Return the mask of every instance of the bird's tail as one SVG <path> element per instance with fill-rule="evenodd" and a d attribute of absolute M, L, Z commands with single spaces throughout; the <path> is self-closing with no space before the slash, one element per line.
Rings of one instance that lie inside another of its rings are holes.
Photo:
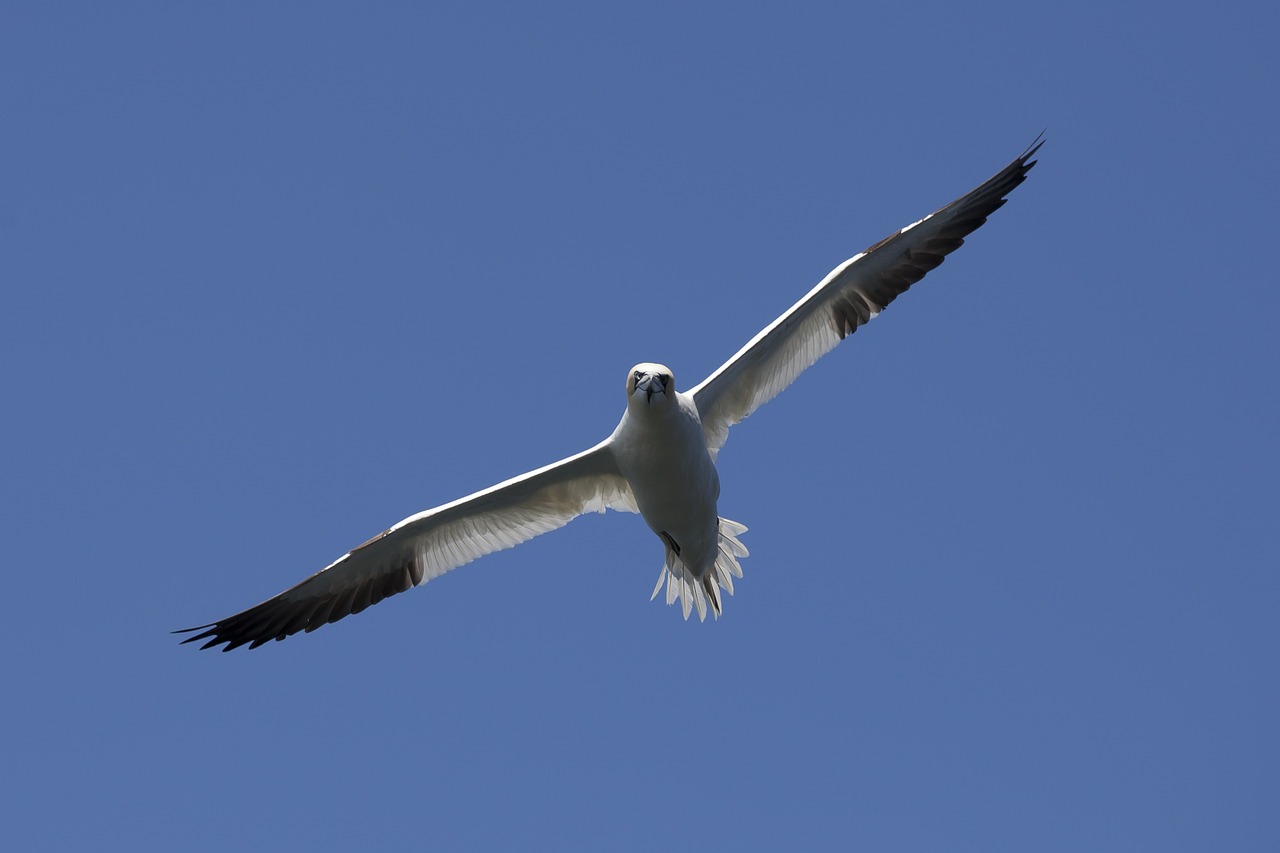
<path fill-rule="evenodd" d="M 722 609 L 720 588 L 733 595 L 733 577 L 742 578 L 743 574 L 737 558 L 748 556 L 749 552 L 737 537 L 747 530 L 746 525 L 720 517 L 718 526 L 719 532 L 718 553 L 713 568 L 700 578 L 694 576 L 668 543 L 664 564 L 650 599 L 655 598 L 666 581 L 666 602 L 669 606 L 679 599 L 682 605 L 684 619 L 688 619 L 693 608 L 697 609 L 700 621 L 705 621 L 709 602 L 714 617 L 718 618 Z"/>

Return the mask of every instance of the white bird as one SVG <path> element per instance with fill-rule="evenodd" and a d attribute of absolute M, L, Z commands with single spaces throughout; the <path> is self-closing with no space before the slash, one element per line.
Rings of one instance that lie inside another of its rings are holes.
<path fill-rule="evenodd" d="M 694 608 L 704 621 L 708 608 L 718 617 L 722 609 L 721 589 L 733 594 L 733 577 L 742 578 L 739 559 L 748 553 L 738 538 L 747 528 L 718 515 L 719 479 L 714 462 L 732 427 L 782 391 L 804 370 L 871 319 L 962 244 L 1025 178 L 1035 161 L 1031 159 L 1043 143 L 1041 138 L 989 181 L 923 219 L 896 232 L 844 262 L 702 382 L 686 392 L 677 391 L 672 371 L 662 364 L 642 363 L 631 369 L 626 380 L 627 408 L 611 436 L 588 450 L 455 501 L 408 517 L 293 587 L 245 611 L 213 623 L 177 632 L 195 634 L 182 642 L 206 640 L 202 648 L 225 644 L 224 652 L 246 644 L 252 648 L 333 622 L 492 552 L 505 549 L 562 526 L 581 514 L 609 509 L 639 513 L 665 546 L 665 560 L 652 598 L 666 582 L 666 603 L 680 601 L 686 621 Z"/>

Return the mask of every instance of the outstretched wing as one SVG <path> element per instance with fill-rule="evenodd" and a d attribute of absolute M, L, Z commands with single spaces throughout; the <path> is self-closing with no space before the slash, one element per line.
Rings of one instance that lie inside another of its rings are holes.
<path fill-rule="evenodd" d="M 985 183 L 927 217 L 896 232 L 838 266 L 812 290 L 691 391 L 698 407 L 709 448 L 714 456 L 727 440 L 728 430 L 791 384 L 798 375 L 882 310 L 963 244 L 964 238 L 983 224 L 988 216 L 1004 204 L 1006 196 L 1024 180 L 1035 161 L 1031 159 L 1043 143 L 1039 137 L 1022 155 Z"/>
<path fill-rule="evenodd" d="M 334 622 L 485 555 L 511 547 L 562 526 L 579 515 L 608 508 L 636 512 L 629 485 L 621 475 L 607 441 L 591 449 L 445 505 L 413 515 L 355 549 L 297 585 L 248 610 L 210 624 L 184 630 L 176 633 L 200 632 L 182 642 L 206 641 L 202 649 L 225 643 L 224 652 L 248 643 L 251 648 Z"/>

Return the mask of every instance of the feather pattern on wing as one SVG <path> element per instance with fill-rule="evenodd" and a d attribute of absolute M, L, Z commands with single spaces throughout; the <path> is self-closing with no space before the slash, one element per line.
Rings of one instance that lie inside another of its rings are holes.
<path fill-rule="evenodd" d="M 511 547 L 562 526 L 583 513 L 608 509 L 637 512 L 630 488 L 621 475 L 607 443 L 442 506 L 408 517 L 297 585 L 252 608 L 217 622 L 185 630 L 197 633 L 183 642 L 206 640 L 202 649 L 225 643 L 224 652 L 248 643 L 251 648 L 334 622 L 485 555 Z"/>
<path fill-rule="evenodd" d="M 1043 143 L 1039 137 L 1021 156 L 981 186 L 923 219 L 903 228 L 843 263 L 692 391 L 713 457 L 724 444 L 731 426 L 741 421 L 792 383 L 804 370 L 871 319 L 963 244 L 965 237 L 983 224 L 988 216 L 1004 204 L 1007 194 L 1022 183 L 1035 161 L 1031 159 Z"/>

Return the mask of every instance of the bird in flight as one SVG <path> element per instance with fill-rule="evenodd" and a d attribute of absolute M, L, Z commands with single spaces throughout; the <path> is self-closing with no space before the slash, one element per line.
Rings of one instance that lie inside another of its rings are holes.
<path fill-rule="evenodd" d="M 626 375 L 626 409 L 612 435 L 590 449 L 457 500 L 408 517 L 296 585 L 247 610 L 209 624 L 176 632 L 193 634 L 182 642 L 205 641 L 202 647 L 252 648 L 336 621 L 490 553 L 509 548 L 564 525 L 582 513 L 612 509 L 640 514 L 665 547 L 665 559 L 651 599 L 666 585 L 666 603 L 680 602 L 686 621 L 695 608 L 702 621 L 709 610 L 718 618 L 723 606 L 721 590 L 733 594 L 733 579 L 743 577 L 738 559 L 749 554 L 739 539 L 746 526 L 718 516 L 719 480 L 715 462 L 731 428 L 787 387 L 801 372 L 874 317 L 963 243 L 1027 176 L 1044 135 L 996 175 L 967 194 L 845 261 L 700 384 L 679 392 L 671 369 L 659 363 L 636 364 Z"/>

